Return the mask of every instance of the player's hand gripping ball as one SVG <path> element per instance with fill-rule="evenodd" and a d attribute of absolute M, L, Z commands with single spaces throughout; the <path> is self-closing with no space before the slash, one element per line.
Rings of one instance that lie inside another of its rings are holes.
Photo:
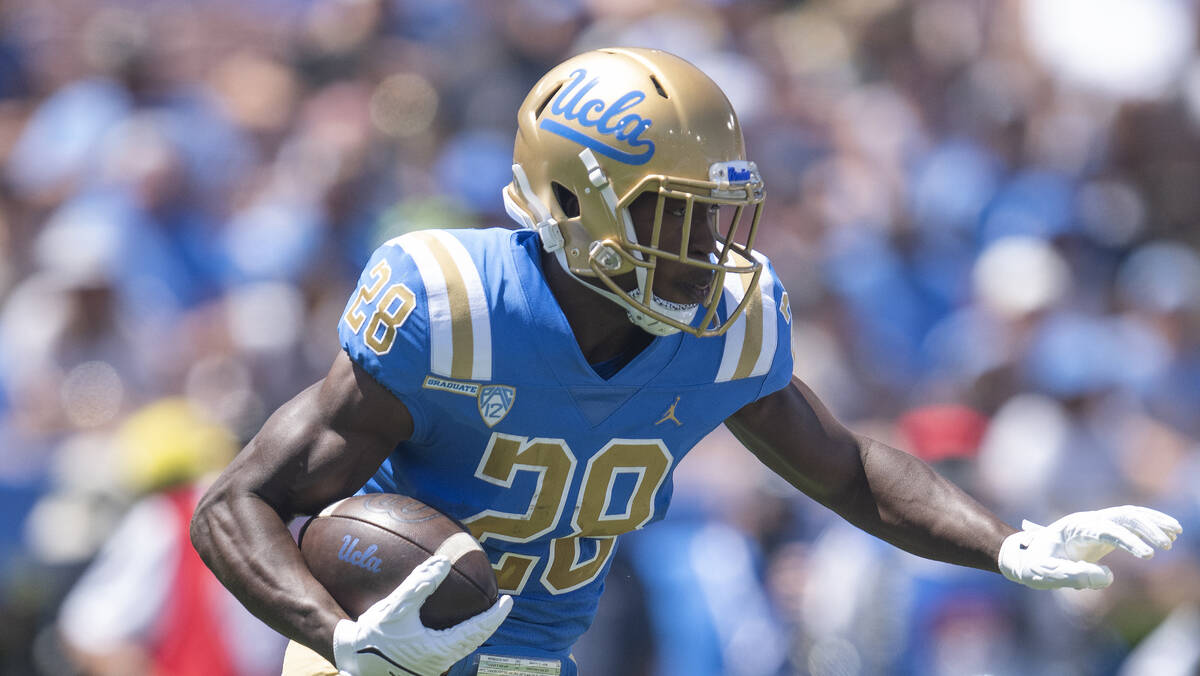
<path fill-rule="evenodd" d="M 311 572 L 351 617 L 357 618 L 373 604 L 389 595 L 421 564 L 435 553 L 447 557 L 452 565 L 448 575 L 421 607 L 419 617 L 424 626 L 434 629 L 451 627 L 492 607 L 499 595 L 492 567 L 478 542 L 458 523 L 437 510 L 413 498 L 392 494 L 371 494 L 343 499 L 330 505 L 306 523 L 300 534 L 300 550 Z"/>

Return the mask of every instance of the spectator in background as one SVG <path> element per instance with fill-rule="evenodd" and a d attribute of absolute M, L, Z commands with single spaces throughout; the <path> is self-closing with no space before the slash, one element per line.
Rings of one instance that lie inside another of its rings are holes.
<path fill-rule="evenodd" d="M 187 401 L 170 399 L 157 402 L 136 411 L 119 429 L 114 440 L 128 487 L 142 497 L 135 502 L 92 563 L 64 600 L 59 623 L 64 644 L 84 673 L 99 676 L 266 676 L 277 672 L 284 646 L 282 638 L 249 615 L 209 572 L 190 545 L 187 533 L 192 512 L 204 485 L 204 475 L 226 464 L 234 452 L 234 440 L 226 430 L 205 420 Z"/>

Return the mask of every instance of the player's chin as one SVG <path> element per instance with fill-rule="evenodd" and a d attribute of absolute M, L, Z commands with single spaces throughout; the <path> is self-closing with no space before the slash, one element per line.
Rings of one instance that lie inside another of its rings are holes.
<path fill-rule="evenodd" d="M 680 305 L 696 305 L 704 303 L 707 299 L 711 286 L 711 280 L 707 281 L 680 281 L 672 284 L 662 292 L 655 291 L 661 299 Z"/>
<path fill-rule="evenodd" d="M 664 265 L 659 277 L 655 280 L 654 287 L 655 295 L 659 298 L 679 305 L 690 305 L 703 304 L 708 298 L 715 275 L 710 271 L 689 269 L 674 270 L 669 266 Z"/>

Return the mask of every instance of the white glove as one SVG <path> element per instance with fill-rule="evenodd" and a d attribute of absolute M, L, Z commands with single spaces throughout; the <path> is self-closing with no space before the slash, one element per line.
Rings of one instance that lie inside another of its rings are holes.
<path fill-rule="evenodd" d="M 335 627 L 333 642 L 335 664 L 341 676 L 390 676 L 398 673 L 437 676 L 480 646 L 504 621 L 512 607 L 512 598 L 505 594 L 489 609 L 444 631 L 424 627 L 419 617 L 420 607 L 451 571 L 451 562 L 445 556 L 432 556 L 416 568 L 393 592 L 364 611 L 356 621 L 343 619 Z"/>
<path fill-rule="evenodd" d="M 1097 589 L 1107 587 L 1113 580 L 1111 569 L 1095 563 L 1115 548 L 1120 548 L 1144 560 L 1154 555 L 1154 547 L 1168 550 L 1182 529 L 1177 519 L 1149 508 L 1129 505 L 1098 510 L 1072 513 L 1045 527 L 1026 521 L 1022 523 L 1023 530 L 1007 537 L 1001 547 L 998 560 L 1000 570 L 1008 579 L 1036 589 L 1048 589 L 1066 587 L 1081 589 Z"/>

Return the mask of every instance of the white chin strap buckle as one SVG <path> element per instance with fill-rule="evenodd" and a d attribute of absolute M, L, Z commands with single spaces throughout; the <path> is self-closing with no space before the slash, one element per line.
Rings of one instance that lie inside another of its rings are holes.
<path fill-rule="evenodd" d="M 533 229 L 537 231 L 541 239 L 543 247 L 547 253 L 552 253 L 563 248 L 564 244 L 564 239 L 562 235 L 557 221 L 552 219 L 535 223 Z"/>
<path fill-rule="evenodd" d="M 691 325 L 699 308 L 698 304 L 679 304 L 662 299 L 651 292 L 649 301 L 643 300 L 644 289 L 640 288 L 631 294 L 632 297 L 643 303 L 655 312 L 684 325 Z M 635 307 L 627 306 L 627 313 L 631 322 L 651 334 L 661 336 L 669 335 L 679 332 L 678 328 L 651 316 L 645 312 Z"/>
<path fill-rule="evenodd" d="M 653 318 L 641 311 L 631 308 L 627 308 L 627 314 L 629 319 L 634 325 L 651 334 L 657 336 L 662 336 L 673 335 L 681 330 L 664 322 Z"/>
<path fill-rule="evenodd" d="M 513 187 L 528 208 L 523 208 L 512 200 L 507 191 L 503 193 L 506 211 L 526 228 L 534 230 L 539 234 L 544 250 L 549 254 L 564 248 L 564 240 L 558 222 L 544 203 L 535 194 L 522 167 L 518 164 L 512 164 Z"/>

